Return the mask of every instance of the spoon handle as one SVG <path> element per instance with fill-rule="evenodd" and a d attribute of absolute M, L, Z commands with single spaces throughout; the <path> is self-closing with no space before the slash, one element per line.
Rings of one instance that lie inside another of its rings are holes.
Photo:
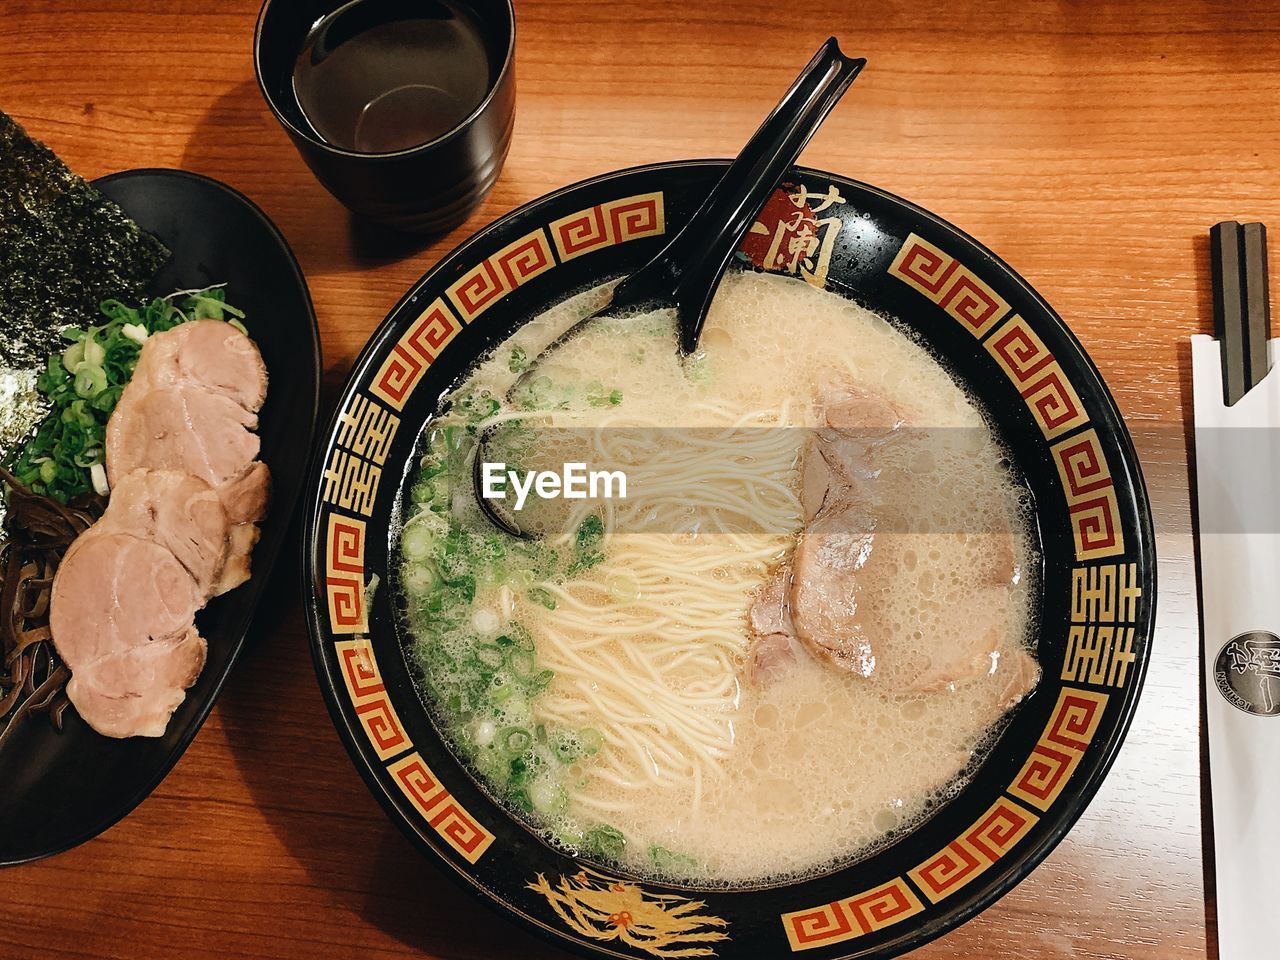
<path fill-rule="evenodd" d="M 762 207 L 824 119 L 867 62 L 843 55 L 834 36 L 826 41 L 720 179 L 688 223 L 650 263 L 624 280 L 615 290 L 610 312 L 660 301 L 676 303 L 682 352 L 694 352 L 711 299 L 732 255 Z"/>

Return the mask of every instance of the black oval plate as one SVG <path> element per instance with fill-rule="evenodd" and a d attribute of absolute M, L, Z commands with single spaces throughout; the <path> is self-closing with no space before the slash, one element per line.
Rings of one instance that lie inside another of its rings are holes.
<path fill-rule="evenodd" d="M 440 396 L 474 361 L 528 319 L 575 291 L 638 268 L 691 216 L 725 165 L 700 160 L 624 170 L 578 184 L 532 202 L 482 230 L 420 279 L 379 328 L 358 360 L 314 460 L 303 530 L 304 595 L 320 682 L 353 761 L 389 814 L 422 851 L 449 866 L 473 890 L 557 943 L 597 957 L 713 956 L 742 960 L 798 954 L 813 959 L 892 957 L 937 936 L 985 908 L 1029 873 L 1069 830 L 1101 783 L 1129 726 L 1149 657 L 1155 605 L 1155 557 L 1150 512 L 1139 466 L 1124 424 L 1099 374 L 1060 317 L 1007 265 L 957 228 L 896 196 L 829 173 L 797 168 L 785 193 L 775 193 L 744 243 L 740 257 L 757 268 L 797 276 L 902 320 L 990 412 L 1034 498 L 1043 558 L 1037 648 L 1045 678 L 1015 714 L 972 782 L 934 816 L 867 859 L 810 879 L 758 889 L 708 890 L 644 881 L 554 850 L 492 799 L 444 746 L 414 687 L 390 589 L 377 589 L 366 607 L 366 586 L 375 574 L 383 584 L 394 550 L 388 525 L 421 429 L 436 413 Z"/>
<path fill-rule="evenodd" d="M 255 204 L 233 189 L 210 178 L 178 170 L 140 169 L 104 176 L 93 184 L 146 230 L 158 236 L 173 253 L 147 291 L 152 296 L 226 281 L 229 301 L 246 311 L 248 327 L 263 355 L 269 374 L 269 394 L 260 415 L 261 456 L 273 473 L 273 503 L 254 554 L 251 581 L 212 601 L 195 619 L 208 644 L 207 664 L 160 738 L 111 739 L 95 733 L 70 707 L 61 735 L 41 716 L 27 717 L 0 754 L 0 865 L 11 865 L 58 853 L 99 834 L 137 806 L 169 772 L 205 720 L 240 650 L 274 562 L 281 549 L 302 483 L 317 415 L 321 369 L 319 336 L 312 304 L 301 270 L 281 233 Z"/>

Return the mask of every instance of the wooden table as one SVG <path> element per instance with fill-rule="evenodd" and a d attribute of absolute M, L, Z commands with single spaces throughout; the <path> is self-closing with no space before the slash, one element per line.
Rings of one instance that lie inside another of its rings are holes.
<path fill-rule="evenodd" d="M 1149 679 L 1131 734 L 1107 783 L 1066 841 L 1024 884 L 979 918 L 917 954 L 921 957 L 1190 959 L 1206 953 L 1197 698 L 1198 640 L 1184 429 L 1190 405 L 1188 335 L 1210 328 L 1206 228 L 1221 218 L 1280 220 L 1280 11 L 1250 2 L 893 4 L 894 11 L 838 0 L 791 5 L 740 0 L 519 1 L 519 104 L 514 146 L 501 182 L 469 224 L 436 242 L 391 242 L 356 226 L 312 178 L 266 110 L 254 81 L 250 50 L 257 0 L 99 0 L 91 4 L 6 0 L 0 20 L 0 104 L 86 177 L 142 166 L 177 166 L 221 178 L 256 199 L 286 234 L 308 276 L 322 328 L 329 391 L 336 390 L 356 352 L 404 288 L 479 225 L 560 185 L 613 168 L 652 161 L 733 154 L 819 42 L 832 32 L 871 65 L 806 153 L 805 162 L 867 180 L 935 210 L 993 247 L 1058 307 L 1098 363 L 1140 440 L 1157 509 L 1161 558 L 1159 624 Z M 561 957 L 469 897 L 409 847 L 369 796 L 333 731 L 313 675 L 292 563 L 277 575 L 282 605 L 266 613 L 209 722 L 166 782 L 124 822 L 78 850 L 4 874 L 0 906 L 0 954 L 6 957 L 219 958 Z"/>

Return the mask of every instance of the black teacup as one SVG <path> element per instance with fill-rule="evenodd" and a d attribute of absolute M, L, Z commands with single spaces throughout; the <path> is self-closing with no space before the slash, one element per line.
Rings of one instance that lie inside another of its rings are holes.
<path fill-rule="evenodd" d="M 268 105 L 320 182 L 351 211 L 400 230 L 441 233 L 460 224 L 493 187 L 508 152 L 514 118 L 514 12 L 510 0 L 427 0 L 410 6 L 395 0 L 266 0 L 259 15 L 254 42 L 255 71 Z"/>

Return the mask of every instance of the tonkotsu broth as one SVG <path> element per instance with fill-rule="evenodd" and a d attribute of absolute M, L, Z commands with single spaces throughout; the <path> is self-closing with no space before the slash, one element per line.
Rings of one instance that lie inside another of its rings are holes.
<path fill-rule="evenodd" d="M 564 404 L 549 416 L 557 426 L 811 426 L 819 422 L 814 393 L 839 378 L 885 397 L 933 437 L 927 449 L 905 443 L 881 464 L 881 528 L 910 524 L 910 547 L 868 590 L 901 652 L 869 681 L 805 656 L 765 686 L 747 677 L 751 638 L 746 612 L 770 569 L 793 549 L 801 521 L 796 495 L 804 430 L 754 431 L 739 442 L 779 486 L 750 509 L 730 486 L 723 508 L 730 535 L 687 531 L 611 534 L 608 511 L 600 535 L 581 504 L 566 534 L 526 546 L 493 531 L 470 499 L 469 471 L 436 467 L 450 448 L 470 444 L 466 427 L 515 415 L 501 399 L 529 356 L 604 298 L 604 287 L 575 297 L 521 328 L 450 393 L 454 405 L 423 441 L 424 468 L 405 504 L 401 582 L 426 696 L 446 734 L 502 798 L 520 808 L 554 841 L 581 855 L 615 859 L 637 872 L 713 884 L 751 882 L 802 875 L 865 855 L 891 833 L 917 822 L 958 787 L 1000 724 L 1001 673 L 904 698 L 896 681 L 928 666 L 930 649 L 956 643 L 987 619 L 1002 631 L 1005 653 L 1030 642 L 1031 592 L 1023 574 L 1003 611 L 967 604 L 966 575 L 978 546 L 959 531 L 1012 530 L 1017 570 L 1028 571 L 1034 558 L 1023 490 L 1009 474 L 1004 453 L 976 406 L 926 350 L 870 311 L 802 282 L 754 273 L 730 273 L 720 287 L 705 327 L 700 356 L 680 363 L 673 321 L 666 313 L 592 327 L 541 366 L 541 406 Z M 629 507 L 678 513 L 684 506 L 675 493 L 646 502 Z M 535 450 L 538 462 L 556 462 L 559 449 Z M 634 468 L 654 470 L 653 457 L 640 456 Z"/>

